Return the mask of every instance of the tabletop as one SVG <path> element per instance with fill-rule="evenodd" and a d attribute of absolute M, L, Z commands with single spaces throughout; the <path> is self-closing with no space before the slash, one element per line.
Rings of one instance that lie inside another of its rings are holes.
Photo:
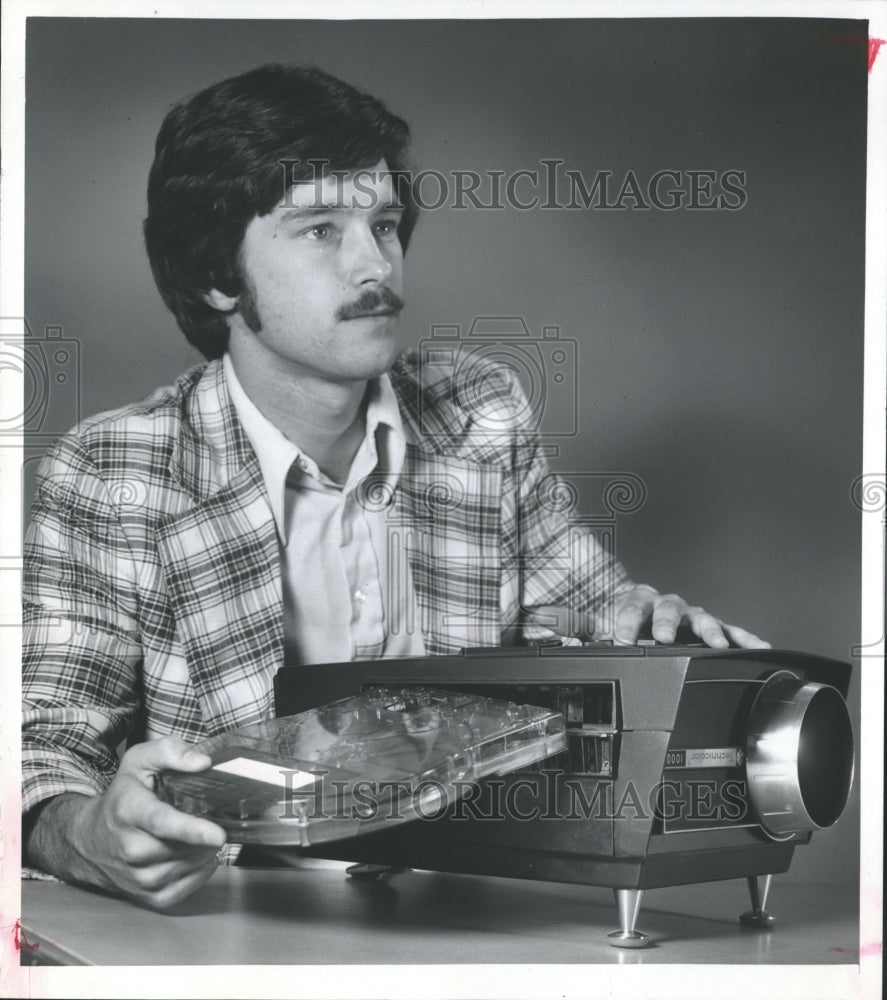
<path fill-rule="evenodd" d="M 157 912 L 105 894 L 57 882 L 22 882 L 22 963 L 106 965 L 420 964 L 461 963 L 732 963 L 833 964 L 858 962 L 858 894 L 854 886 L 807 882 L 790 877 L 774 878 L 768 908 L 778 919 L 772 931 L 741 927 L 737 916 L 749 906 L 744 879 L 646 891 L 637 926 L 650 936 L 650 948 L 630 951 L 610 947 L 606 934 L 619 925 L 612 891 L 603 888 L 490 877 L 404 870 L 370 880 L 348 878 L 344 863 L 301 858 L 289 869 L 222 868 L 198 892 L 168 911 Z"/>

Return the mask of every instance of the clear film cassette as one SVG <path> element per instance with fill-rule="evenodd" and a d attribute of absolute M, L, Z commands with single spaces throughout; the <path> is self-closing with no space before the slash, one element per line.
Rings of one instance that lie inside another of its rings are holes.
<path fill-rule="evenodd" d="M 374 686 L 359 694 L 295 715 L 262 722 L 208 739 L 194 747 L 212 757 L 212 767 L 197 774 L 167 771 L 158 776 L 158 795 L 180 810 L 209 819 L 226 829 L 229 842 L 302 846 L 349 837 L 410 820 L 435 818 L 463 795 L 471 783 L 486 776 L 516 771 L 565 749 L 565 724 L 561 714 L 537 707 L 444 690 Z"/>

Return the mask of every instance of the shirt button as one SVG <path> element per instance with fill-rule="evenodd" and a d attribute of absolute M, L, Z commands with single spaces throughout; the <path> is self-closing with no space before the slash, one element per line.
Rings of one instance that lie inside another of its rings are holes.
<path fill-rule="evenodd" d="M 353 596 L 355 601 L 359 604 L 363 604 L 367 599 L 367 595 L 362 589 L 358 588 L 354 592 Z"/>

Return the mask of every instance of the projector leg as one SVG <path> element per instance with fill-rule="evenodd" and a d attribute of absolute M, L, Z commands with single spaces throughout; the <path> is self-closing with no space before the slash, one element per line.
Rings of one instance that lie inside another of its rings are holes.
<path fill-rule="evenodd" d="M 771 929 L 775 922 L 775 918 L 766 910 L 767 900 L 773 876 L 769 873 L 761 880 L 755 876 L 747 878 L 752 907 L 740 916 L 740 923 L 744 926 L 762 929 Z"/>
<path fill-rule="evenodd" d="M 620 930 L 608 933 L 609 942 L 613 947 L 628 948 L 645 948 L 649 943 L 648 936 L 636 930 L 635 926 L 643 895 L 643 890 L 625 889 L 613 889 L 619 912 Z"/>
<path fill-rule="evenodd" d="M 362 863 L 357 863 L 350 866 L 346 869 L 346 874 L 352 878 L 365 879 L 375 879 L 381 875 L 393 872 L 396 869 L 392 866 L 382 864 Z"/>

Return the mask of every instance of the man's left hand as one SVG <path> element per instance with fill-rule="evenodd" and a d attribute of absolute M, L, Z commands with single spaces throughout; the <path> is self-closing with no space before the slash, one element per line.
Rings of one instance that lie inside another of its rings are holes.
<path fill-rule="evenodd" d="M 642 631 L 649 627 L 655 640 L 664 643 L 673 643 L 679 626 L 686 626 L 701 640 L 712 648 L 727 648 L 731 645 L 749 649 L 770 648 L 770 643 L 740 627 L 726 624 L 698 606 L 691 606 L 677 594 L 661 594 L 650 586 L 638 585 L 618 599 L 616 604 L 613 638 L 617 644 L 635 644 Z"/>

